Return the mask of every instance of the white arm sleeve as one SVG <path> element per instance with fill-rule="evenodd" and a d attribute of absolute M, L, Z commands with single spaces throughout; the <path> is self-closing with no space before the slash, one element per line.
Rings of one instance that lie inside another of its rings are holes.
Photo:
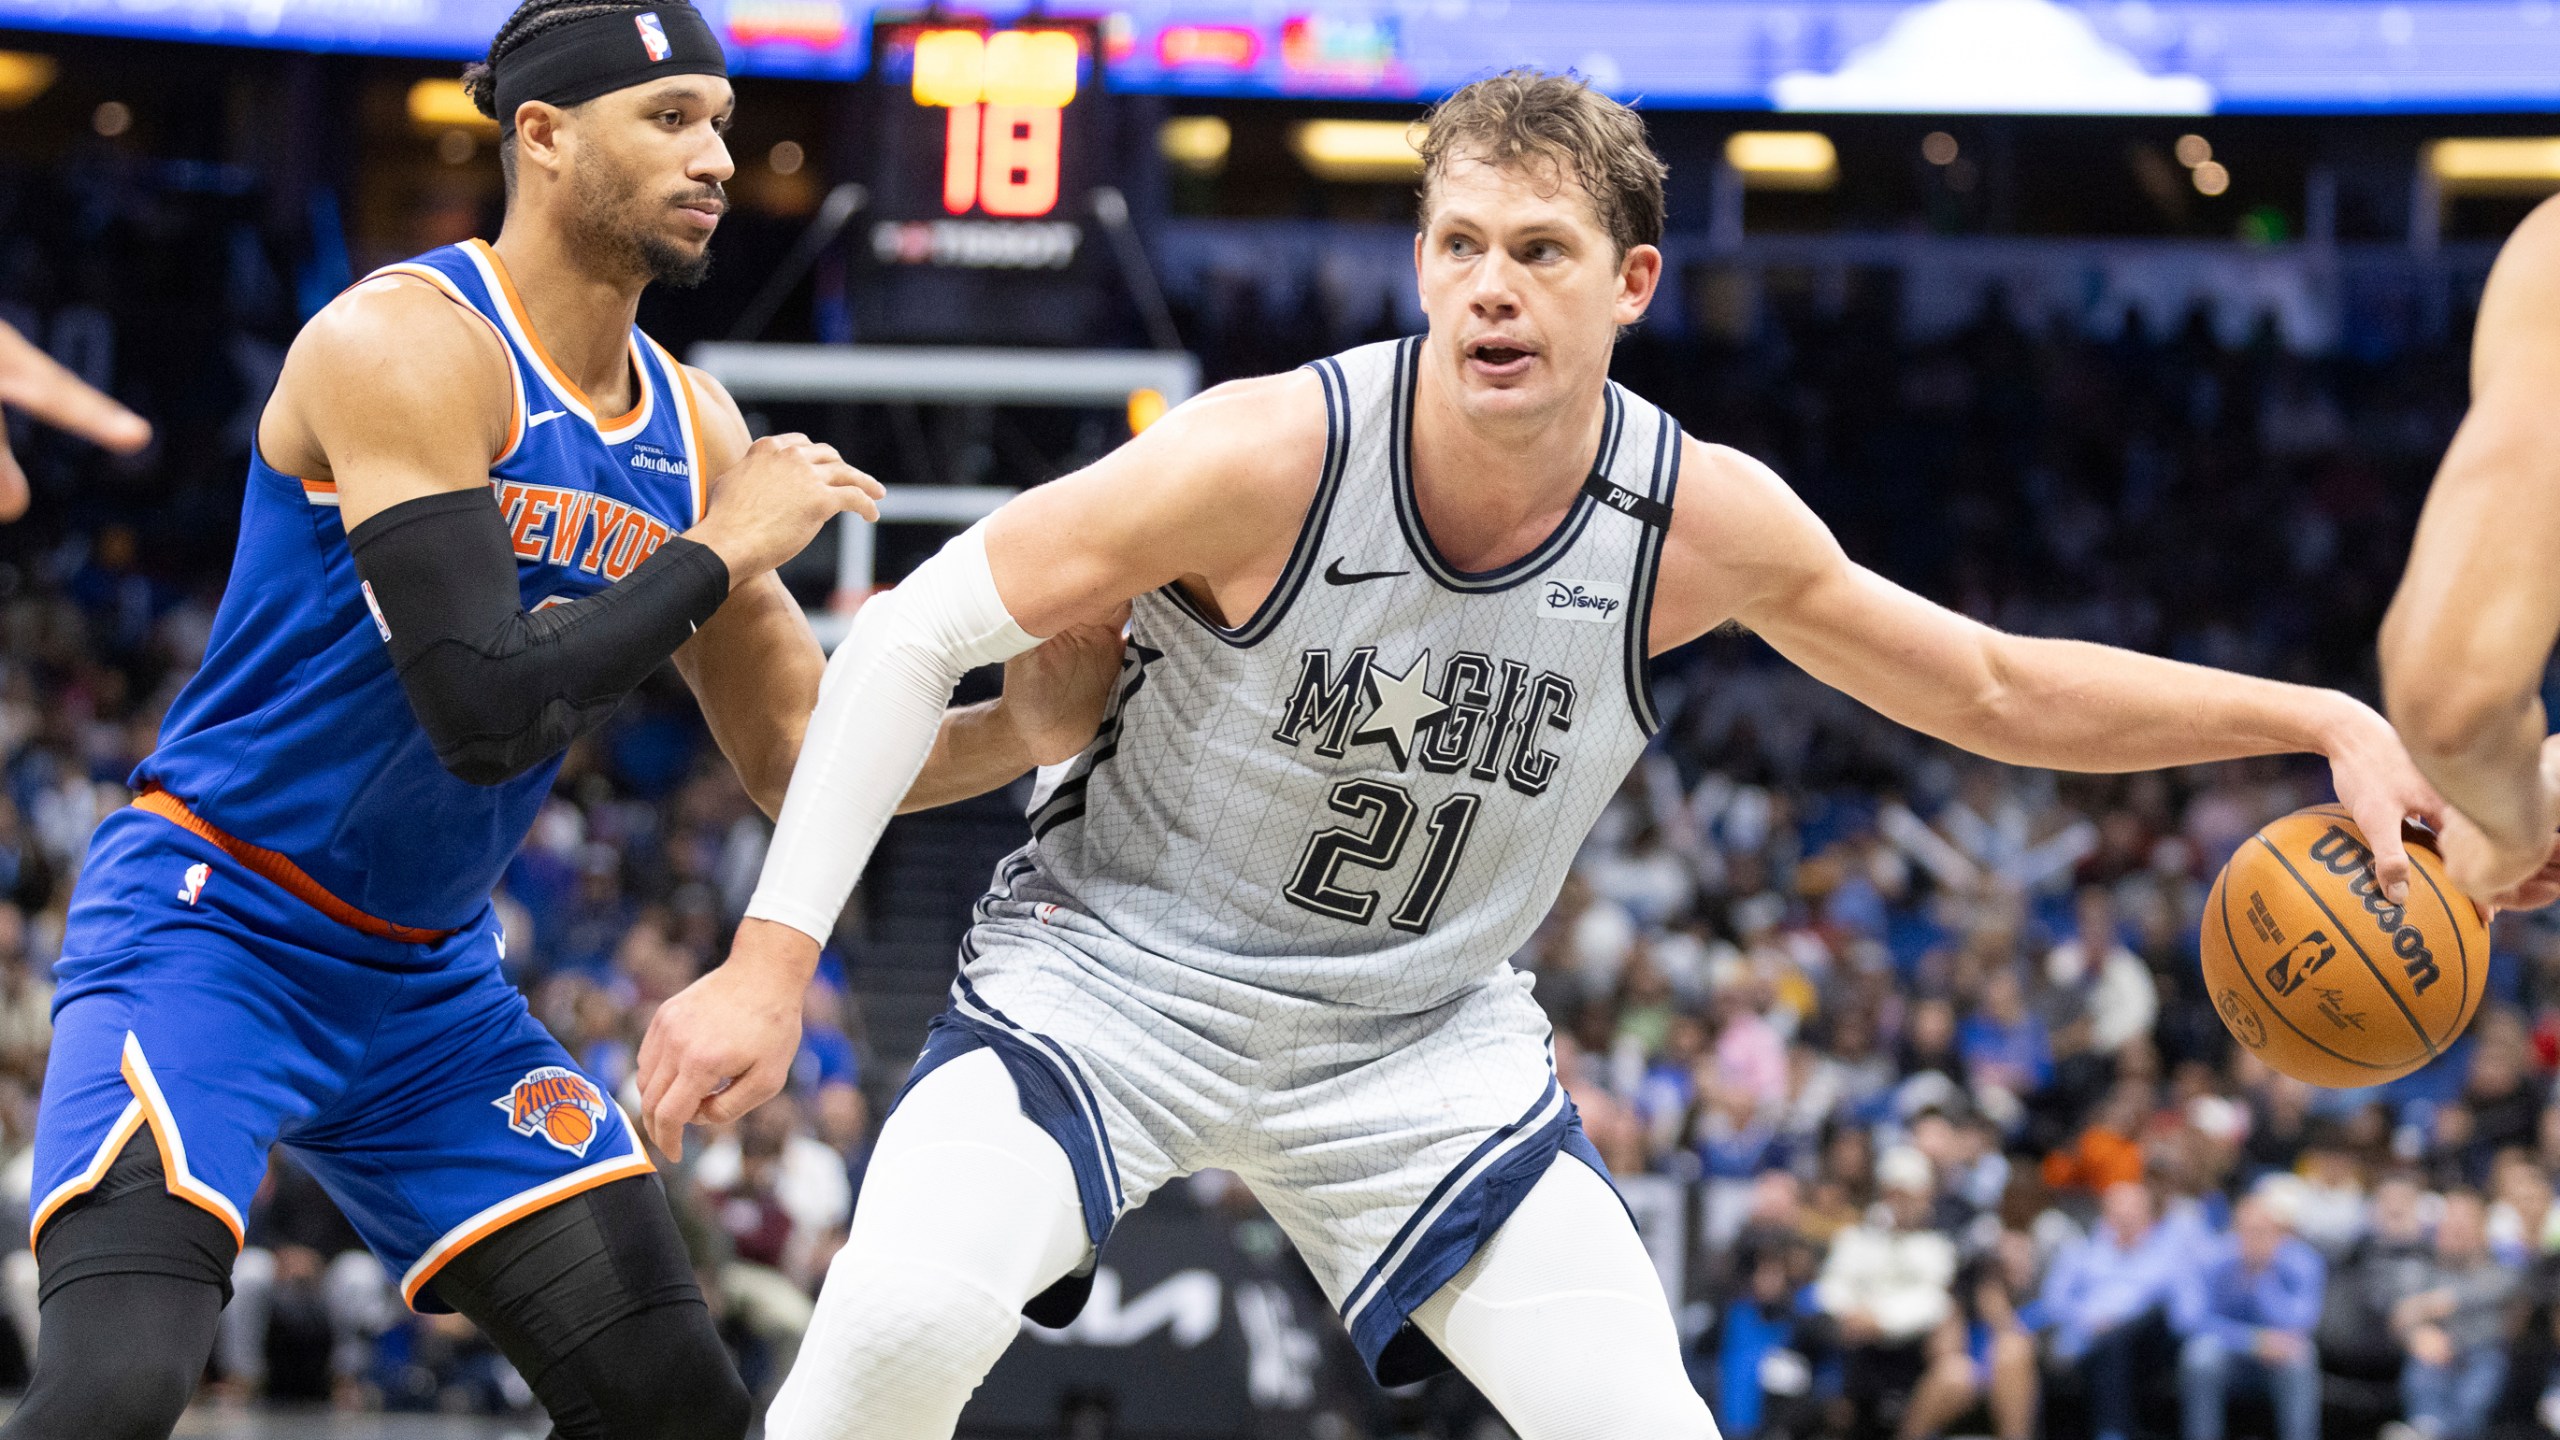
<path fill-rule="evenodd" d="M 867 601 L 829 663 L 748 915 L 786 925 L 825 943 L 879 839 L 930 753 L 956 683 L 972 668 L 1004 661 L 1041 643 L 1015 623 L 1001 601 L 986 557 L 983 522 L 957 537 L 894 589 Z"/>

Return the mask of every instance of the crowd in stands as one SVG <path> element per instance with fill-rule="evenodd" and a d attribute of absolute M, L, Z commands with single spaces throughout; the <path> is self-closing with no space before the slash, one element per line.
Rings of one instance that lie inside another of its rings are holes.
<path fill-rule="evenodd" d="M 2275 760 L 2120 778 L 2060 777 L 1977 764 L 1868 715 L 1741 638 L 1715 638 L 1659 667 L 1667 725 L 1522 954 L 1556 1023 L 1558 1067 L 1610 1167 L 1690 1183 L 1697 1227 L 1684 1321 L 1693 1373 L 1728 1436 L 1932 1435 L 2367 1435 L 2389 1425 L 2435 1440 L 2560 1430 L 2560 1108 L 2560 932 L 2537 915 L 2500 918 L 2488 1009 L 2440 1063 L 2382 1091 L 2324 1093 L 2274 1075 L 2229 1044 L 2198 984 L 2194 939 L 2205 884 L 2255 826 L 2327 795 L 2317 765 Z M 2370 643 L 2425 481 L 2462 402 L 2460 334 L 2386 353 L 2307 359 L 2189 328 L 2029 334 L 1991 305 L 1973 328 L 1923 346 L 1896 335 L 1888 282 L 1866 276 L 1836 305 L 1772 301 L 1745 343 L 1632 337 L 1619 369 L 1701 435 L 1764 455 L 1880 570 L 1985 619 L 2024 631 L 2090 637 L 2370 694 Z M 37 214 L 41 190 L 0 183 L 0 235 L 31 215 L 59 242 L 0 242 L 0 312 L 56 343 L 162 423 L 161 451 L 129 467 L 23 435 L 37 513 L 0 539 L 0 1200 L 0 1235 L 22 1236 L 52 957 L 85 842 L 204 649 L 252 413 L 292 316 L 253 223 L 215 213 L 193 248 L 170 245 L 171 213 L 107 194 Z M 501 894 L 513 974 L 589 1074 L 621 1089 L 652 1008 L 718 959 L 755 878 L 767 832 L 675 685 L 656 682 L 575 751 Z M 850 924 L 810 996 L 791 1090 L 666 1172 L 699 1272 L 754 1385 L 779 1380 L 852 1206 L 879 1113 L 912 1056 L 878 1052 L 863 1026 L 864 931 Z M 411 1315 L 315 1183 L 280 1156 L 255 1208 L 211 1379 L 221 1392 L 422 1408 L 515 1409 L 529 1392 L 467 1321 Z M 1187 298 L 1182 317 L 1218 370 L 1270 369 L 1359 336 Z M 34 1265 L 22 1246 L 0 1262 L 0 1353 L 33 1334 Z M 199 261 L 194 276 L 105 270 L 140 236 Z M 168 318 L 179 293 L 220 296 L 191 329 Z"/>

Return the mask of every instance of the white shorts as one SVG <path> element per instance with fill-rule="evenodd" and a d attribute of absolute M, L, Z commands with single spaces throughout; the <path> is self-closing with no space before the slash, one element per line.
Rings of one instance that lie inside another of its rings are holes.
<path fill-rule="evenodd" d="M 935 1022 L 909 1086 L 942 1063 L 983 1045 L 995 1050 L 1012 1074 L 1026 1115 L 1060 1142 L 1076 1173 L 1089 1231 L 1098 1249 L 1116 1220 L 1170 1180 L 1210 1167 L 1237 1173 L 1284 1229 L 1342 1314 L 1361 1354 L 1382 1384 L 1408 1383 L 1447 1365 L 1408 1317 L 1474 1256 L 1563 1149 L 1607 1176 L 1553 1070 L 1548 1020 L 1531 997 L 1532 978 L 1506 967 L 1426 1013 L 1386 1014 L 1261 990 L 1144 954 L 1103 936 L 983 913 L 964 943 L 951 1009 Z M 1026 1308 L 1040 1324 L 1063 1325 L 1083 1304 L 1087 1276 L 1069 1279 Z"/>

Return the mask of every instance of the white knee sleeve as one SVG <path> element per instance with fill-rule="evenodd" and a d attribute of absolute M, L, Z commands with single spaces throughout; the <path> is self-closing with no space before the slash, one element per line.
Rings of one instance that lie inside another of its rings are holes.
<path fill-rule="evenodd" d="M 1561 1155 L 1492 1239 L 1462 1271 L 1414 1313 L 1414 1320 L 1494 1405 L 1522 1440 L 1718 1440 L 1714 1421 L 1684 1372 L 1671 1311 L 1653 1266 L 1617 1197 L 1587 1165 Z"/>
<path fill-rule="evenodd" d="M 784 1440 L 949 1440 L 966 1400 L 1019 1332 L 1021 1305 L 1079 1265 L 1089 1247 L 1077 1185 L 1063 1149 L 1021 1113 L 1012 1079 L 992 1051 L 979 1050 L 942 1065 L 907 1095 L 885 1126 L 866 1176 L 846 1244 L 832 1263 L 799 1355 L 767 1417 L 767 1436 Z"/>

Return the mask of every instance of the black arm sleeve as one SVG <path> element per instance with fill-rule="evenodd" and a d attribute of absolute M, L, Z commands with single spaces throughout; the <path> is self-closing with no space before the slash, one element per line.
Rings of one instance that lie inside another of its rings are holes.
<path fill-rule="evenodd" d="M 504 521 L 488 490 L 477 489 L 434 494 L 393 506 L 364 521 L 349 536 L 358 573 L 366 583 L 406 697 L 446 770 L 473 784 L 494 785 L 520 775 L 603 722 L 619 702 L 717 610 L 730 588 L 727 566 L 708 546 L 674 536 L 627 576 L 598 594 L 528 613 L 521 606 L 517 566 Z"/>

